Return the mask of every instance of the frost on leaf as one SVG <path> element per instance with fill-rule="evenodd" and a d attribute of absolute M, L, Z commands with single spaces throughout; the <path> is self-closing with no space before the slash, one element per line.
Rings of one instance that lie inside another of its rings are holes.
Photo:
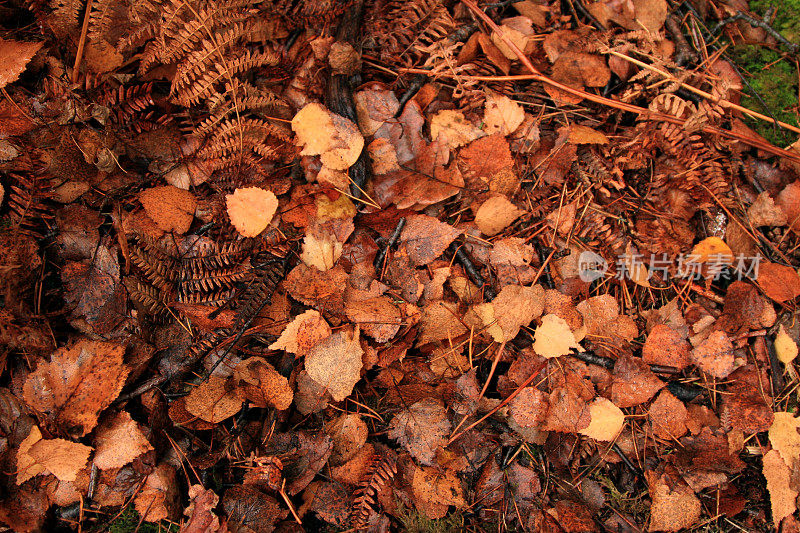
<path fill-rule="evenodd" d="M 112 343 L 82 339 L 70 347 L 56 350 L 48 363 L 41 363 L 34 372 L 29 375 L 23 387 L 24 400 L 29 406 L 48 415 L 51 422 L 75 437 L 83 436 L 96 426 L 99 413 L 111 404 L 122 389 L 129 370 L 123 363 L 124 347 Z"/>
<path fill-rule="evenodd" d="M 256 237 L 268 227 L 278 209 L 278 200 L 273 192 L 256 187 L 237 188 L 234 193 L 226 196 L 227 212 L 232 224 L 243 237 Z"/>
<path fill-rule="evenodd" d="M 343 330 L 336 332 L 313 347 L 306 357 L 305 366 L 306 371 L 313 380 L 328 390 L 335 401 L 341 401 L 352 393 L 353 388 L 360 378 L 363 351 L 359 342 L 359 331 L 357 327 L 353 333 Z"/>
<path fill-rule="evenodd" d="M 451 428 L 444 403 L 440 399 L 426 398 L 413 404 L 407 409 L 398 414 L 392 419 L 388 434 L 390 438 L 398 440 L 399 444 L 405 447 L 413 457 L 425 465 L 432 465 L 435 457 L 437 448 L 447 444 L 447 437 Z"/>

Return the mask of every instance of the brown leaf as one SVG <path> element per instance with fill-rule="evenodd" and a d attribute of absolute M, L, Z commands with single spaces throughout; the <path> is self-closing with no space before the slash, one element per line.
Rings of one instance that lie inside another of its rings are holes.
<path fill-rule="evenodd" d="M 489 135 L 497 133 L 504 135 L 508 135 L 512 133 L 521 125 L 524 120 L 524 110 L 520 105 L 506 96 L 494 93 L 490 93 L 486 99 L 484 116 L 483 120 L 484 124 L 484 131 Z"/>
<path fill-rule="evenodd" d="M 477 210 L 475 216 L 475 223 L 484 235 L 493 236 L 501 232 L 525 212 L 519 209 L 504 196 L 495 196 L 486 200 Z"/>
<path fill-rule="evenodd" d="M 475 305 L 474 310 L 481 319 L 489 334 L 498 342 L 507 342 L 516 337 L 522 327 L 526 326 L 541 315 L 544 307 L 544 290 L 540 285 L 525 287 L 517 285 L 508 285 L 503 288 L 498 296 L 490 303 Z"/>
<path fill-rule="evenodd" d="M 85 467 L 92 448 L 78 443 L 74 443 L 63 439 L 43 439 L 39 428 L 33 425 L 29 435 L 22 442 L 17 453 L 17 484 L 20 485 L 38 474 L 50 473 L 56 476 L 60 481 L 75 481 L 78 472 Z"/>
<path fill-rule="evenodd" d="M 456 305 L 452 303 L 443 301 L 434 301 L 429 303 L 423 308 L 419 323 L 420 329 L 418 340 L 418 344 L 422 345 L 430 342 L 454 338 L 469 331 L 459 319 L 459 314 Z"/>
<path fill-rule="evenodd" d="M 665 324 L 656 324 L 652 329 L 647 337 L 642 349 L 642 358 L 646 363 L 651 364 L 674 367 L 680 369 L 684 368 L 690 364 L 690 357 L 691 346 L 687 339 L 681 336 L 679 332 Z"/>
<path fill-rule="evenodd" d="M 441 142 L 452 150 L 469 143 L 480 137 L 486 135 L 481 130 L 466 120 L 462 112 L 457 110 L 442 110 L 432 117 L 430 126 L 431 136 L 432 140 Z"/>
<path fill-rule="evenodd" d="M 331 438 L 333 442 L 333 448 L 330 459 L 331 466 L 337 466 L 347 462 L 357 454 L 366 442 L 369 431 L 367 425 L 359 415 L 355 414 L 343 414 L 326 427 L 325 431 Z"/>
<path fill-rule="evenodd" d="M 796 233 L 800 234 L 800 181 L 796 180 L 785 187 L 778 195 L 776 199 L 776 203 L 785 214 L 789 225 Z"/>
<path fill-rule="evenodd" d="M 344 487 L 335 483 L 316 481 L 310 484 L 302 495 L 303 503 L 298 510 L 298 514 L 302 516 L 310 510 L 315 512 L 320 519 L 344 530 L 353 509 L 353 494 Z"/>
<path fill-rule="evenodd" d="M 93 460 L 95 465 L 102 470 L 107 470 L 121 467 L 131 462 L 141 455 L 154 449 L 145 436 L 140 425 L 132 419 L 126 411 L 121 411 L 114 416 L 107 419 L 98 427 L 95 438 L 96 452 Z"/>
<path fill-rule="evenodd" d="M 213 375 L 195 388 L 186 396 L 185 401 L 186 410 L 191 414 L 207 422 L 214 423 L 220 422 L 234 415 L 241 409 L 243 401 L 239 396 L 232 382 L 224 378 Z"/>
<path fill-rule="evenodd" d="M 439 519 L 446 515 L 449 506 L 454 506 L 458 509 L 466 508 L 467 504 L 461 482 L 454 471 L 447 469 L 443 473 L 437 469 L 424 466 L 420 468 L 415 467 L 411 482 L 411 486 L 417 508 L 429 519 Z"/>
<path fill-rule="evenodd" d="M 777 206 L 767 191 L 764 191 L 756 198 L 747 210 L 747 215 L 749 220 L 753 227 L 769 226 L 767 227 L 782 226 L 787 224 L 788 218 L 785 212 Z"/>
<path fill-rule="evenodd" d="M 411 455 L 424 465 L 433 465 L 437 448 L 446 445 L 451 426 L 447 417 L 446 408 L 442 400 L 431 398 L 425 398 L 415 403 L 394 417 L 391 422 L 388 434 L 389 438 L 395 439 L 408 450 Z"/>
<path fill-rule="evenodd" d="M 21 73 L 25 70 L 26 66 L 43 45 L 43 43 L 28 43 L 10 40 L 0 39 L 0 89 L 17 80 Z"/>
<path fill-rule="evenodd" d="M 276 499 L 251 486 L 239 485 L 226 490 L 223 497 L 223 509 L 228 518 L 231 530 L 236 531 L 262 533 L 270 533 L 275 530 L 275 524 L 287 517 L 289 513 L 288 509 L 283 509 Z"/>
<path fill-rule="evenodd" d="M 510 413 L 516 423 L 522 427 L 537 427 L 544 421 L 548 410 L 548 395 L 534 387 L 525 387 L 509 404 Z"/>
<path fill-rule="evenodd" d="M 653 432 L 657 437 L 668 440 L 674 440 L 684 435 L 687 431 L 686 423 L 688 416 L 688 412 L 684 404 L 667 390 L 662 390 L 656 399 L 650 406 L 648 412 L 648 416 L 653 429 Z"/>
<path fill-rule="evenodd" d="M 273 366 L 261 357 L 251 357 L 238 364 L 234 371 L 233 377 L 236 382 L 241 394 L 255 406 L 263 408 L 272 407 L 279 410 L 288 409 L 293 400 L 293 391 L 287 379 L 275 370 Z"/>
<path fill-rule="evenodd" d="M 294 318 L 286 327 L 275 342 L 270 345 L 268 349 L 275 350 L 284 350 L 299 356 L 305 356 L 316 344 L 331 335 L 331 328 L 318 312 L 314 310 L 308 310 Z"/>
<path fill-rule="evenodd" d="M 178 493 L 178 485 L 174 468 L 166 463 L 160 463 L 147 477 L 143 486 L 134 499 L 134 507 L 143 520 L 149 522 L 157 522 L 161 520 L 174 518 L 177 513 Z"/>
<path fill-rule="evenodd" d="M 116 252 L 101 244 L 93 253 L 93 258 L 84 262 L 69 261 L 65 264 L 61 273 L 62 279 L 66 286 L 65 297 L 69 303 L 74 305 L 71 316 L 78 320 L 83 319 L 93 332 L 99 335 L 105 335 L 111 333 L 125 316 L 125 288 L 120 282 L 120 269 Z"/>
<path fill-rule="evenodd" d="M 554 431 L 572 433 L 576 433 L 589 426 L 591 419 L 589 408 L 586 401 L 569 386 L 555 388 L 551 393 L 549 399 L 549 408 L 543 428 L 548 431 Z"/>
<path fill-rule="evenodd" d="M 692 490 L 681 477 L 674 468 L 668 467 L 661 473 L 651 470 L 645 471 L 645 476 L 652 501 L 649 531 L 667 531 L 674 532 L 690 527 L 696 523 L 700 516 L 701 510 L 701 503 Z"/>
<path fill-rule="evenodd" d="M 409 257 L 413 265 L 418 266 L 425 265 L 431 262 L 442 254 L 461 232 L 453 227 L 427 215 L 415 215 L 409 217 L 400 237 L 402 242 L 406 243 Z"/>
<path fill-rule="evenodd" d="M 219 518 L 214 512 L 214 508 L 219 504 L 219 497 L 211 490 L 204 489 L 202 485 L 196 484 L 189 487 L 188 493 L 190 502 L 184 513 L 188 520 L 181 527 L 180 533 L 215 533 L 223 531 Z"/>
<path fill-rule="evenodd" d="M 309 376 L 320 385 L 325 386 L 335 401 L 341 401 L 351 394 L 354 386 L 360 379 L 360 373 L 362 366 L 362 357 L 363 351 L 359 342 L 359 330 L 357 326 L 355 331 L 339 330 L 313 347 L 306 357 L 305 368 Z"/>
<path fill-rule="evenodd" d="M 248 187 L 244 188 L 237 188 L 232 194 L 226 195 L 227 212 L 232 224 L 243 237 L 256 237 L 266 229 L 272 220 L 278 207 L 278 200 L 273 192 L 257 187 Z"/>
<path fill-rule="evenodd" d="M 800 433 L 797 432 L 800 427 L 800 418 L 796 418 L 792 413 L 786 412 L 775 412 L 774 419 L 769 431 L 769 437 L 772 447 L 779 452 L 784 461 L 788 464 L 793 464 L 800 455 Z"/>
<path fill-rule="evenodd" d="M 139 199 L 148 215 L 158 226 L 163 231 L 184 234 L 189 230 L 197 207 L 195 196 L 189 191 L 177 188 L 171 185 L 147 188 L 139 194 Z"/>
<path fill-rule="evenodd" d="M 762 261 L 759 265 L 756 281 L 767 296 L 778 303 L 782 303 L 791 300 L 800 295 L 800 277 L 795 269 L 788 266 Z"/>
<path fill-rule="evenodd" d="M 488 189 L 489 192 L 508 195 L 514 194 L 520 186 L 520 181 L 514 172 L 514 161 L 512 157 L 508 142 L 501 134 L 494 134 L 474 141 L 459 152 L 459 165 L 463 173 L 468 188 L 474 191 L 482 192 Z"/>
<path fill-rule="evenodd" d="M 799 492 L 794 488 L 791 480 L 792 472 L 776 450 L 771 450 L 764 455 L 762 462 L 762 472 L 767 482 L 767 488 L 770 494 L 770 498 L 772 517 L 775 524 L 779 523 L 785 517 L 793 514 L 797 508 L 796 501 Z"/>
<path fill-rule="evenodd" d="M 48 414 L 50 421 L 76 437 L 83 436 L 95 427 L 99 413 L 111 404 L 123 387 L 129 370 L 123 363 L 124 347 L 112 343 L 82 339 L 70 347 L 57 349 L 52 355 L 49 363 L 42 363 L 26 379 L 23 389 L 24 398 L 27 404 L 41 412 Z"/>
<path fill-rule="evenodd" d="M 343 297 L 348 275 L 340 265 L 324 272 L 300 263 L 294 269 L 290 271 L 283 283 L 288 293 L 296 300 L 307 305 L 320 306 L 321 311 L 334 313 L 343 312 Z"/>
<path fill-rule="evenodd" d="M 631 407 L 646 402 L 665 386 L 664 382 L 659 379 L 650 369 L 648 365 L 640 358 L 628 356 L 620 356 L 614 366 L 613 372 L 612 395 L 611 399 L 615 405 L 621 408 Z"/>
<path fill-rule="evenodd" d="M 384 343 L 392 339 L 400 329 L 402 322 L 402 316 L 400 310 L 393 304 L 391 299 L 385 296 L 373 297 L 349 302 L 346 307 L 347 317 L 353 322 L 359 325 L 364 334 L 369 336 L 379 343 Z"/>
<path fill-rule="evenodd" d="M 696 347 L 692 351 L 690 356 L 693 361 L 699 368 L 717 378 L 726 378 L 734 369 L 734 364 L 733 345 L 727 334 L 721 331 L 714 331 Z"/>

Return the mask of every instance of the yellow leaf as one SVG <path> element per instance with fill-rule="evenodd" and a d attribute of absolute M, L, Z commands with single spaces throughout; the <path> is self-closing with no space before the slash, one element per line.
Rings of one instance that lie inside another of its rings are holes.
<path fill-rule="evenodd" d="M 798 356 L 798 346 L 787 332 L 782 324 L 781 325 L 775 339 L 774 344 L 778 359 L 785 365 L 789 364 Z"/>
<path fill-rule="evenodd" d="M 227 211 L 232 223 L 242 237 L 255 237 L 265 230 L 272 220 L 278 207 L 278 200 L 273 192 L 256 187 L 238 188 L 232 194 L 226 196 Z"/>
<path fill-rule="evenodd" d="M 543 317 L 541 325 L 536 330 L 534 336 L 534 343 L 533 347 L 535 352 L 545 358 L 552 358 L 569 354 L 572 348 L 581 350 L 570 328 L 566 321 L 562 318 L 554 314 L 548 314 Z"/>
<path fill-rule="evenodd" d="M 507 97 L 493 93 L 486 97 L 484 117 L 484 131 L 489 134 L 499 133 L 505 136 L 513 132 L 521 125 L 524 120 L 524 109 L 518 104 Z"/>
<path fill-rule="evenodd" d="M 775 412 L 774 419 L 768 433 L 770 442 L 773 448 L 779 452 L 784 461 L 788 464 L 792 464 L 800 455 L 800 433 L 797 432 L 800 427 L 800 418 L 795 418 L 792 413 L 784 412 Z"/>
<path fill-rule="evenodd" d="M 357 127 L 354 123 L 346 118 L 331 112 L 319 103 L 311 103 L 302 108 L 295 116 L 292 121 L 292 128 L 297 136 L 297 143 L 303 147 L 301 155 L 320 155 L 323 166 L 336 170 L 346 170 L 358 159 L 364 146 L 364 139 Z"/>
<path fill-rule="evenodd" d="M 434 141 L 438 140 L 452 149 L 465 145 L 484 135 L 482 131 L 466 120 L 465 116 L 460 111 L 454 110 L 442 110 L 432 117 L 430 126 L 431 130 L 431 136 Z"/>
<path fill-rule="evenodd" d="M 276 341 L 268 347 L 272 350 L 283 350 L 301 356 L 306 355 L 311 348 L 331 334 L 331 328 L 317 310 L 308 310 L 294 318 L 287 326 Z"/>
<path fill-rule="evenodd" d="M 606 441 L 611 441 L 615 439 L 621 430 L 624 424 L 624 414 L 616 405 L 606 398 L 599 397 L 594 400 L 590 406 L 590 414 L 591 420 L 589 426 L 578 432 L 595 440 Z"/>
<path fill-rule="evenodd" d="M 728 245 L 721 239 L 717 237 L 708 237 L 700 242 L 693 248 L 692 253 L 694 262 L 701 263 L 706 263 L 710 261 L 717 262 L 720 264 L 731 264 L 733 260 L 733 253 Z"/>
<path fill-rule="evenodd" d="M 316 268 L 321 271 L 326 271 L 334 267 L 337 261 L 341 256 L 343 249 L 343 243 L 335 239 L 334 235 L 326 234 L 321 236 L 313 233 L 305 236 L 300 257 L 303 262 L 308 266 Z"/>

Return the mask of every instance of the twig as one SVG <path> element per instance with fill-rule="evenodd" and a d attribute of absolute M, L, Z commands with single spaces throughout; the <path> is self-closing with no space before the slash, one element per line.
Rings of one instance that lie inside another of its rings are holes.
<path fill-rule="evenodd" d="M 406 219 L 402 216 L 398 221 L 396 226 L 392 234 L 384 247 L 381 248 L 377 253 L 373 263 L 377 273 L 381 274 L 383 270 L 386 257 L 388 252 L 395 244 L 398 240 L 403 229 L 406 223 Z"/>
<path fill-rule="evenodd" d="M 697 63 L 699 59 L 697 54 L 692 48 L 683 34 L 680 27 L 677 17 L 673 16 L 668 16 L 665 22 L 665 27 L 673 38 L 676 48 L 675 62 L 679 67 L 691 62 Z"/>
<path fill-rule="evenodd" d="M 450 248 L 450 252 L 453 253 L 455 258 L 464 269 L 471 280 L 479 289 L 483 289 L 484 294 L 486 301 L 491 301 L 496 297 L 496 293 L 492 287 L 488 284 L 486 282 L 471 260 L 461 246 L 451 242 Z"/>
<path fill-rule="evenodd" d="M 771 9 L 765 13 L 764 19 L 760 20 L 740 11 L 734 15 L 719 22 L 712 31 L 712 34 L 715 35 L 724 27 L 729 24 L 740 20 L 744 21 L 754 27 L 761 28 L 774 38 L 781 44 L 787 47 L 792 55 L 797 55 L 800 50 L 800 45 L 793 43 L 784 37 L 767 22 L 772 13 Z"/>
<path fill-rule="evenodd" d="M 80 66 L 83 56 L 86 40 L 87 40 L 88 28 L 93 0 L 87 0 L 87 3 L 82 26 L 81 33 L 71 78 L 72 83 L 76 83 L 78 79 Z"/>

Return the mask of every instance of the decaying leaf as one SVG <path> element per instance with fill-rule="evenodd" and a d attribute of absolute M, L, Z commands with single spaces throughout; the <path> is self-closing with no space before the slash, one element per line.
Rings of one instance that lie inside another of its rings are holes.
<path fill-rule="evenodd" d="M 273 350 L 285 350 L 298 356 L 305 356 L 316 344 L 331 335 L 331 328 L 317 310 L 308 310 L 303 313 L 295 317 L 285 328 L 278 339 L 268 347 Z"/>
<path fill-rule="evenodd" d="M 542 317 L 541 325 L 538 326 L 534 334 L 534 343 L 533 347 L 537 354 L 547 358 L 552 358 L 570 354 L 572 349 L 581 350 L 580 346 L 577 342 L 567 322 L 562 318 L 554 314 L 549 314 Z"/>
<path fill-rule="evenodd" d="M 395 336 L 400 329 L 402 321 L 400 309 L 392 303 L 391 299 L 385 296 L 374 297 L 350 302 L 346 305 L 346 312 L 349 319 L 358 324 L 363 333 L 381 343 L 387 342 Z"/>
<path fill-rule="evenodd" d="M 787 365 L 793 361 L 798 355 L 798 346 L 788 333 L 782 324 L 781 324 L 775 338 L 774 345 L 778 359 L 785 365 Z"/>
<path fill-rule="evenodd" d="M 424 466 L 420 468 L 415 468 L 411 483 L 416 505 L 421 512 L 429 519 L 436 519 L 444 517 L 447 513 L 448 507 L 452 505 L 459 509 L 465 508 L 467 504 L 461 482 L 454 471 L 448 469 L 442 472 L 434 468 Z"/>
<path fill-rule="evenodd" d="M 432 117 L 430 126 L 432 140 L 441 142 L 450 148 L 454 149 L 469 143 L 476 139 L 485 135 L 481 130 L 466 120 L 462 112 L 454 110 L 442 110 Z"/>
<path fill-rule="evenodd" d="M 687 431 L 688 412 L 685 405 L 667 390 L 662 390 L 650 406 L 648 413 L 648 417 L 652 426 L 654 434 L 659 438 L 674 440 L 684 435 Z"/>
<path fill-rule="evenodd" d="M 231 417 L 241 409 L 243 402 L 232 382 L 224 378 L 213 375 L 195 388 L 186 396 L 185 401 L 186 410 L 192 415 L 207 422 L 216 423 Z"/>
<path fill-rule="evenodd" d="M 248 187 L 244 188 L 238 188 L 231 194 L 226 196 L 227 213 L 232 223 L 242 237 L 255 237 L 265 230 L 272 220 L 278 207 L 278 200 L 273 192 L 256 187 Z"/>
<path fill-rule="evenodd" d="M 170 185 L 147 188 L 139 194 L 139 199 L 147 214 L 158 226 L 161 230 L 181 234 L 187 233 L 193 220 L 197 205 L 195 197 L 190 191 L 178 188 Z"/>
<path fill-rule="evenodd" d="M 800 434 L 797 429 L 800 429 L 800 418 L 796 418 L 792 413 L 786 412 L 775 412 L 772 425 L 769 429 L 769 440 L 775 450 L 778 451 L 785 462 L 790 465 L 794 463 L 800 455 Z"/>
<path fill-rule="evenodd" d="M 219 517 L 215 514 L 214 509 L 219 504 L 219 497 L 211 490 L 204 489 L 202 485 L 196 484 L 189 487 L 188 491 L 190 503 L 183 513 L 188 518 L 182 528 L 182 533 L 218 533 L 221 529 Z"/>
<path fill-rule="evenodd" d="M 250 401 L 254 406 L 263 408 L 270 407 L 281 410 L 287 409 L 293 401 L 293 391 L 286 377 L 277 372 L 271 364 L 261 357 L 252 357 L 239 363 L 234 371 L 234 377 L 240 390 L 240 394 Z"/>
<path fill-rule="evenodd" d="M 775 450 L 771 450 L 764 455 L 762 462 L 762 472 L 767 482 L 767 488 L 769 492 L 773 521 L 777 524 L 784 518 L 794 513 L 796 509 L 796 500 L 798 496 L 798 491 L 793 486 L 791 480 L 792 472 L 781 457 L 781 454 Z"/>
<path fill-rule="evenodd" d="M 652 501 L 649 531 L 663 531 L 676 532 L 694 525 L 700 517 L 701 509 L 701 504 L 694 492 L 677 472 L 672 468 L 667 468 L 665 472 L 646 471 L 645 476 Z"/>
<path fill-rule="evenodd" d="M 134 505 L 136 510 L 143 519 L 149 522 L 153 522 L 174 517 L 177 511 L 177 501 L 178 497 L 176 476 L 174 468 L 166 463 L 160 463 L 147 477 L 141 489 L 134 498 Z"/>
<path fill-rule="evenodd" d="M 425 465 L 433 464 L 437 448 L 446 445 L 447 441 L 446 437 L 449 433 L 451 426 L 447 416 L 445 404 L 440 400 L 433 398 L 426 398 L 413 404 L 407 409 L 396 415 L 391 421 L 388 436 L 396 440 L 409 451 L 412 456 Z"/>
<path fill-rule="evenodd" d="M 154 449 L 145 436 L 140 425 L 131 418 L 130 414 L 125 411 L 121 411 L 115 415 L 105 420 L 96 431 L 96 452 L 93 460 L 95 465 L 102 470 L 107 470 L 124 466 L 143 454 Z"/>
<path fill-rule="evenodd" d="M 332 466 L 337 466 L 347 462 L 355 456 L 366 442 L 369 431 L 366 423 L 358 414 L 344 414 L 332 422 L 330 426 L 326 428 L 326 432 L 331 438 L 333 442 L 333 448 L 331 455 L 330 462 Z"/>
<path fill-rule="evenodd" d="M 353 388 L 360 378 L 363 351 L 359 343 L 360 330 L 357 326 L 353 332 L 342 330 L 331 335 L 314 346 L 306 356 L 305 368 L 311 378 L 329 391 L 335 401 L 341 401 L 351 394 Z"/>
<path fill-rule="evenodd" d="M 336 263 L 341 256 L 343 248 L 343 243 L 338 240 L 334 235 L 330 234 L 320 235 L 316 233 L 310 233 L 305 236 L 303 243 L 302 252 L 300 256 L 301 260 L 307 265 L 321 271 L 326 271 L 334 267 Z"/>
<path fill-rule="evenodd" d="M 0 39 L 0 89 L 15 81 L 25 69 L 27 65 L 33 57 L 41 48 L 44 43 L 29 43 L 11 40 Z"/>
<path fill-rule="evenodd" d="M 515 220 L 525 212 L 519 209 L 504 196 L 495 196 L 486 200 L 478 209 L 475 216 L 475 222 L 481 232 L 488 236 L 493 236 L 499 233 L 507 227 Z"/>
<path fill-rule="evenodd" d="M 30 434 L 20 445 L 17 455 L 17 484 L 20 485 L 34 476 L 45 473 L 51 473 L 61 481 L 75 481 L 79 471 L 85 467 L 92 448 L 79 443 L 75 443 L 62 439 L 43 439 L 38 426 L 32 426 Z"/>
<path fill-rule="evenodd" d="M 596 440 L 605 441 L 611 441 L 615 439 L 624 426 L 624 413 L 616 405 L 606 398 L 599 397 L 590 404 L 589 409 L 589 413 L 591 420 L 587 427 L 579 431 L 579 433 Z"/>
<path fill-rule="evenodd" d="M 427 215 L 415 215 L 407 218 L 407 223 L 401 234 L 401 241 L 407 244 L 409 258 L 414 266 L 426 265 L 441 255 L 461 232 L 450 225 Z"/>
<path fill-rule="evenodd" d="M 499 133 L 503 135 L 508 135 L 512 133 L 521 125 L 524 120 L 524 112 L 523 107 L 506 96 L 493 93 L 487 96 L 486 100 L 484 116 L 484 130 L 489 134 Z"/>
<path fill-rule="evenodd" d="M 48 415 L 50 420 L 70 434 L 79 437 L 84 435 L 95 427 L 99 413 L 111 404 L 121 390 L 129 370 L 123 363 L 124 347 L 113 343 L 82 339 L 71 346 L 58 349 L 51 355 L 50 362 L 40 364 L 35 371 L 28 376 L 23 388 L 25 401 L 32 407 Z"/>
<path fill-rule="evenodd" d="M 710 335 L 698 346 L 691 352 L 690 357 L 700 368 L 717 378 L 722 378 L 726 377 L 733 371 L 734 367 L 733 345 L 726 333 L 721 331 L 715 331 Z"/>
<path fill-rule="evenodd" d="M 767 296 L 778 303 L 782 303 L 793 299 L 800 295 L 800 276 L 794 268 L 787 266 L 769 262 L 763 261 L 759 265 L 756 281 Z"/>
<path fill-rule="evenodd" d="M 489 334 L 498 342 L 507 342 L 516 337 L 522 327 L 527 325 L 542 313 L 544 306 L 544 289 L 539 285 L 528 287 L 513 285 L 508 285 L 503 288 L 498 296 L 490 303 L 480 304 L 474 307 L 474 311 L 481 319 Z"/>

